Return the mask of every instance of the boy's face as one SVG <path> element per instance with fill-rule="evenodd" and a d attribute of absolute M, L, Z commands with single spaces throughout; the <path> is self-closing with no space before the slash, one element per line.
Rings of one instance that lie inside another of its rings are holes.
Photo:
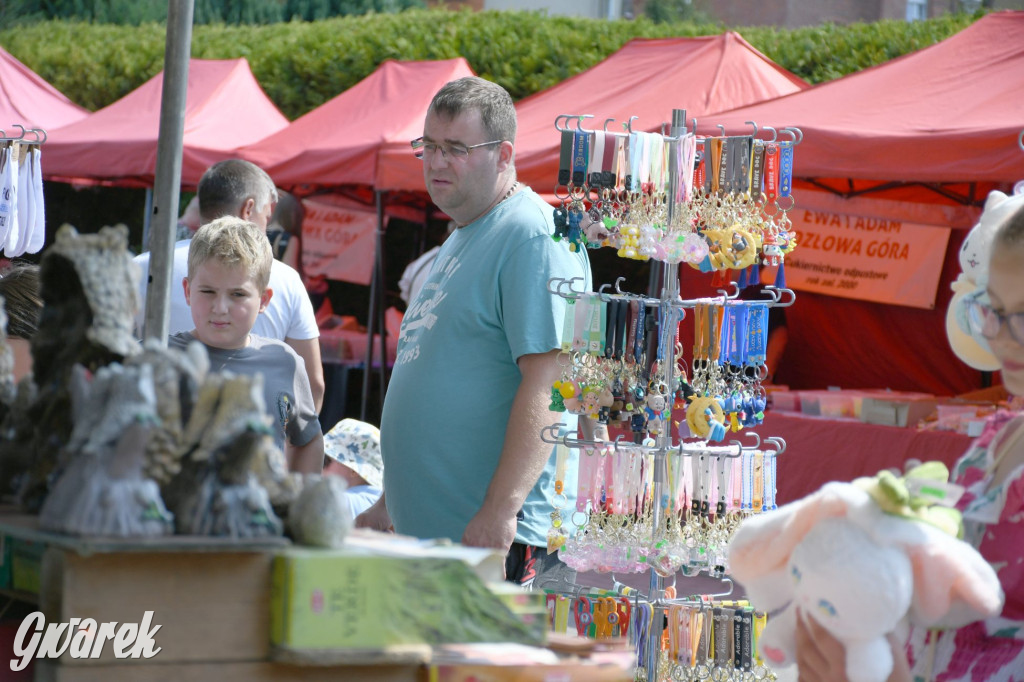
<path fill-rule="evenodd" d="M 268 288 L 261 292 L 245 269 L 239 266 L 227 266 L 214 259 L 198 266 L 192 278 L 184 278 L 183 283 L 186 301 L 190 305 L 196 338 L 209 346 L 225 349 L 242 348 L 248 346 L 248 337 L 258 315 L 265 310 L 273 292 Z"/>

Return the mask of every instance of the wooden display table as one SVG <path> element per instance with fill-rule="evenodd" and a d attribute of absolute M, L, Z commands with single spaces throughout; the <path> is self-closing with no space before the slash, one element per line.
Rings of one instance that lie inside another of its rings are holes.
<path fill-rule="evenodd" d="M 5 514 L 0 515 L 0 535 L 44 546 L 39 563 L 38 604 L 48 623 L 68 622 L 72 618 L 93 618 L 97 622 L 140 623 L 146 611 L 154 611 L 153 624 L 162 626 L 154 638 L 161 650 L 153 659 L 116 659 L 109 641 L 98 659 L 73 659 L 66 654 L 55 661 L 35 660 L 35 680 L 70 682 L 129 682 L 209 680 L 228 681 L 310 681 L 346 679 L 415 681 L 427 679 L 425 669 L 420 662 L 393 663 L 381 660 L 372 665 L 350 665 L 336 659 L 330 666 L 307 666 L 273 662 L 270 644 L 270 607 L 271 571 L 274 552 L 290 544 L 284 538 L 231 542 L 215 538 L 180 536 L 150 539 L 78 538 L 39 531 L 36 517 Z M 7 595 L 32 600 L 31 591 L 7 591 Z"/>

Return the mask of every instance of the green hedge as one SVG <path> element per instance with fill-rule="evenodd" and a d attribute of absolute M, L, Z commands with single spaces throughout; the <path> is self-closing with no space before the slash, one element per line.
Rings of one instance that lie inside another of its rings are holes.
<path fill-rule="evenodd" d="M 439 59 L 464 56 L 478 74 L 502 84 L 517 99 L 547 88 L 597 63 L 634 37 L 694 36 L 721 32 L 720 26 L 689 23 L 654 23 L 647 19 L 609 21 L 547 16 L 530 12 L 411 10 L 395 14 L 379 14 L 258 26 L 195 25 L 191 55 L 201 58 L 246 58 L 269 97 L 292 119 L 322 104 L 368 75 L 385 59 Z M 0 44 L 74 101 L 93 110 L 117 100 L 162 69 L 165 33 L 163 25 L 119 26 L 57 20 L 0 31 Z M 791 30 L 757 27 L 738 30 L 747 40 L 779 64 L 811 82 L 821 82 L 872 66 L 944 39 L 980 17 L 976 15 L 950 15 L 922 22 L 887 21 L 846 26 L 829 25 Z"/>

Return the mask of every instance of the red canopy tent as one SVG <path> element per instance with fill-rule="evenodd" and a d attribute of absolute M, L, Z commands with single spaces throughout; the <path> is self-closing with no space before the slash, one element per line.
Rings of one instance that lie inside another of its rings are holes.
<path fill-rule="evenodd" d="M 948 394 L 979 388 L 982 378 L 958 359 L 948 347 L 943 320 L 951 295 L 949 284 L 959 273 L 958 250 L 990 189 L 1009 191 L 1015 181 L 1024 180 L 1024 153 L 1017 143 L 1024 123 L 1024 12 L 1001 12 L 988 15 L 945 41 L 892 61 L 797 94 L 715 115 L 700 124 L 701 133 L 715 130 L 710 124 L 724 124 L 729 133 L 750 133 L 745 121 L 800 128 L 805 136 L 795 151 L 796 212 L 809 208 L 847 215 L 952 227 L 933 309 L 927 310 L 804 292 L 789 312 L 790 340 L 778 380 L 799 387 L 885 387 Z M 945 233 L 935 230 L 935 239 L 945 238 Z"/>
<path fill-rule="evenodd" d="M 73 103 L 69 99 L 6 51 L 0 48 L 0 126 L 10 126 L 13 122 L 28 128 L 41 128 L 47 131 L 73 123 L 84 118 L 89 114 L 87 110 Z M 7 130 L 7 135 L 11 136 L 13 131 Z M 20 131 L 14 130 L 14 136 L 18 135 Z"/>
<path fill-rule="evenodd" d="M 296 120 L 286 128 L 239 151 L 241 156 L 266 169 L 280 186 L 307 185 L 321 187 L 336 187 L 348 185 L 368 185 L 380 190 L 399 189 L 423 191 L 422 163 L 413 157 L 409 141 L 421 135 L 426 111 L 435 92 L 448 81 L 474 74 L 465 59 L 405 62 L 388 60 L 356 85 Z M 384 180 L 387 173 L 380 151 L 390 143 L 397 145 L 415 170 L 414 180 L 398 185 Z"/>
<path fill-rule="evenodd" d="M 133 187 L 152 187 L 155 173 L 163 76 L 162 72 L 131 93 L 80 121 L 52 131 L 46 146 L 44 172 L 47 179 Z M 213 163 L 236 155 L 236 149 L 284 128 L 289 122 L 262 91 L 245 58 L 231 60 L 190 60 L 186 105 L 181 183 L 183 187 L 195 187 L 204 171 Z"/>
<path fill-rule="evenodd" d="M 436 91 L 447 82 L 474 74 L 464 58 L 446 60 L 402 62 L 389 59 L 359 83 L 295 121 L 286 128 L 239 151 L 239 155 L 265 168 L 278 185 L 306 190 L 349 188 L 374 189 L 378 226 L 373 241 L 361 239 L 350 233 L 343 237 L 340 233 L 344 225 L 364 224 L 355 208 L 345 217 L 340 207 L 335 207 L 335 216 L 323 216 L 335 224 L 319 226 L 318 231 L 329 229 L 337 233 L 336 245 L 351 249 L 365 249 L 364 260 L 373 259 L 369 319 L 367 327 L 366 366 L 372 366 L 375 333 L 379 332 L 386 342 L 377 344 L 380 368 L 386 364 L 387 335 L 385 323 L 383 237 L 385 204 L 384 191 L 403 190 L 423 194 L 422 163 L 413 156 L 409 141 L 421 135 L 428 106 Z M 400 168 L 415 171 L 405 181 L 397 184 L 389 181 L 390 169 L 395 163 Z M 361 418 L 366 418 L 370 372 L 363 373 Z M 383 150 L 389 146 L 403 151 L 391 163 L 383 157 Z M 386 392 L 386 372 L 379 372 L 381 397 Z M 405 201 L 391 199 L 387 209 L 390 214 Z M 321 206 L 311 213 L 325 213 L 327 209 Z"/>
<path fill-rule="evenodd" d="M 556 183 L 560 139 L 554 127 L 555 118 L 561 114 L 593 114 L 595 119 L 586 122 L 587 127 L 601 126 L 608 117 L 625 124 L 632 116 L 640 117 L 632 125 L 637 130 L 654 131 L 671 119 L 672 109 L 686 109 L 688 117 L 701 117 L 711 112 L 734 108 L 804 90 L 808 84 L 771 61 L 733 31 L 721 35 L 690 38 L 634 39 L 594 67 L 517 103 L 519 125 L 516 144 L 516 166 L 519 179 L 539 192 L 549 193 Z"/>

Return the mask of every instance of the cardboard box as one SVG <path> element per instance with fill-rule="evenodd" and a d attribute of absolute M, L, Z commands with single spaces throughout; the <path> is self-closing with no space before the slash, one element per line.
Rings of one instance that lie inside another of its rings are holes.
<path fill-rule="evenodd" d="M 355 549 L 325 550 L 292 547 L 274 558 L 271 598 L 271 641 L 281 655 L 295 661 L 295 656 L 306 654 L 315 660 L 330 652 L 366 652 L 413 645 L 433 645 L 452 642 L 508 641 L 537 646 L 542 641 L 491 592 L 466 563 L 457 558 L 382 556 Z"/>
<path fill-rule="evenodd" d="M 872 396 L 863 398 L 861 409 L 861 420 L 866 423 L 903 427 L 916 427 L 919 421 L 928 417 L 936 410 L 937 399 L 933 397 L 924 398 L 902 397 L 895 396 L 891 397 Z"/>
<path fill-rule="evenodd" d="M 4 544 L 10 544 L 11 587 L 16 590 L 20 590 L 33 594 L 39 594 L 40 590 L 42 567 L 42 558 L 46 548 L 45 544 L 17 538 L 7 537 Z"/>
<path fill-rule="evenodd" d="M 493 583 L 488 583 L 488 587 L 514 615 L 518 617 L 541 641 L 545 641 L 550 627 L 550 618 L 546 600 L 547 594 L 540 590 L 528 590 L 512 583 L 504 581 Z"/>

